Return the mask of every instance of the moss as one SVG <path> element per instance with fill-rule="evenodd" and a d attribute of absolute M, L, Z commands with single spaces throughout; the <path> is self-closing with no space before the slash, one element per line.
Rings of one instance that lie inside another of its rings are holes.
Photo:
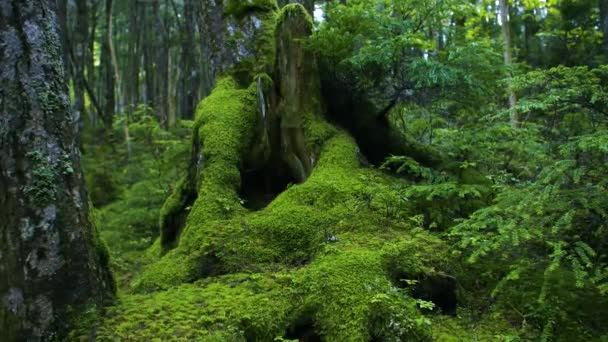
<path fill-rule="evenodd" d="M 184 188 L 195 188 L 197 193 L 176 246 L 150 265 L 131 285 L 136 294 L 126 295 L 108 314 L 100 331 L 99 340 L 181 340 L 271 341 L 277 337 L 291 339 L 313 334 L 330 341 L 373 340 L 423 340 L 431 336 L 430 320 L 417 309 L 418 300 L 411 297 L 411 289 L 401 287 L 397 278 L 403 274 L 424 274 L 447 271 L 445 245 L 438 239 L 420 229 L 400 191 L 407 183 L 362 165 L 358 146 L 348 134 L 326 122 L 320 100 L 320 86 L 313 61 L 298 75 L 290 75 L 291 67 L 274 56 L 277 49 L 303 48 L 299 40 L 311 33 L 313 21 L 301 5 L 288 5 L 277 15 L 271 11 L 264 13 L 272 16 L 273 34 L 265 37 L 269 54 L 259 60 L 273 60 L 272 79 L 264 74 L 260 79 L 265 93 L 274 90 L 277 101 L 287 100 L 280 109 L 274 124 L 279 127 L 285 111 L 296 119 L 300 133 L 298 153 L 304 148 L 313 168 L 304 182 L 290 185 L 262 210 L 248 211 L 239 197 L 241 174 L 253 155 L 264 159 L 255 167 L 267 167 L 264 149 L 264 134 L 269 128 L 260 124 L 257 81 L 246 87 L 229 77 L 220 79 L 212 93 L 198 107 L 194 129 L 195 168 L 165 204 L 161 220 L 185 209 Z M 151 259 L 161 251 L 158 241 L 147 253 Z M 293 18 L 297 28 L 280 28 Z M 294 94 L 282 90 L 286 81 L 289 89 L 296 89 Z M 301 322 L 311 322 L 302 332 Z M 273 136 L 281 140 L 282 131 Z"/>
<path fill-rule="evenodd" d="M 361 341 L 380 340 L 384 341 L 413 340 L 422 340 L 428 333 L 428 327 L 417 312 L 415 301 L 393 286 L 387 278 L 383 270 L 378 252 L 362 250 L 353 250 L 330 254 L 320 259 L 304 270 L 295 278 L 296 286 L 303 296 L 302 312 L 313 312 L 314 322 L 320 334 L 328 341 Z"/>
<path fill-rule="evenodd" d="M 185 224 L 185 220 L 190 210 L 189 207 L 192 203 L 194 196 L 190 177 L 185 176 L 177 182 L 175 189 L 169 197 L 164 203 L 160 211 L 159 222 L 161 237 L 160 241 L 164 248 L 173 247 L 176 240 Z"/>
<path fill-rule="evenodd" d="M 453 259 L 448 253 L 449 248 L 441 239 L 428 233 L 421 229 L 414 229 L 409 234 L 406 239 L 399 239 L 395 242 L 385 245 L 382 251 L 383 257 L 383 261 L 386 270 L 393 278 L 398 283 L 404 275 L 415 276 L 423 274 L 431 274 L 448 271 L 450 266 L 456 264 Z"/>
<path fill-rule="evenodd" d="M 26 197 L 34 204 L 39 206 L 43 206 L 55 200 L 57 193 L 57 184 L 61 166 L 51 163 L 51 157 L 43 154 L 44 153 L 36 151 L 27 153 L 27 156 L 31 163 L 31 182 L 25 186 L 23 190 Z"/>
<path fill-rule="evenodd" d="M 387 217 L 382 197 L 393 193 L 393 187 L 406 184 L 375 170 L 361 167 L 357 147 L 352 138 L 345 132 L 333 129 L 334 134 L 323 145 L 317 165 L 306 182 L 290 186 L 263 210 L 250 212 L 240 209 L 230 216 L 221 211 L 205 210 L 201 203 L 192 213 L 179 245 L 153 264 L 135 284 L 139 291 L 168 290 L 124 297 L 107 315 L 100 331 L 99 340 L 150 340 L 157 339 L 238 341 L 253 340 L 270 341 L 276 337 L 297 338 L 313 333 L 328 341 L 373 340 L 422 340 L 433 336 L 446 337 L 443 327 L 432 330 L 431 319 L 422 315 L 416 307 L 418 301 L 411 297 L 409 288 L 400 289 L 395 275 L 446 271 L 449 258 L 442 241 L 417 227 L 420 222 L 397 215 Z M 206 196 L 208 202 L 220 188 L 235 185 L 203 169 L 200 189 L 218 183 Z M 237 148 L 246 148 L 242 141 L 230 151 L 207 152 L 206 166 L 229 160 L 238 160 Z M 199 108 L 200 131 L 207 123 L 204 115 L 210 115 L 217 98 L 209 100 L 207 109 Z M 232 131 L 207 130 L 203 147 L 213 134 L 238 137 L 237 128 Z M 239 94 L 250 90 L 233 90 L 229 81 L 220 85 Z M 476 332 L 462 328 L 463 337 L 475 336 Z M 212 121 L 234 118 L 226 112 Z M 438 324 L 453 324 L 451 320 L 437 319 Z M 311 322 L 304 330 L 300 322 Z M 240 105 L 222 106 L 236 110 Z"/>
<path fill-rule="evenodd" d="M 291 3 L 282 7 L 279 16 L 279 21 L 277 22 L 277 26 L 281 25 L 284 21 L 291 17 L 297 17 L 301 16 L 306 19 L 306 21 L 309 25 L 311 29 L 314 27 L 314 23 L 313 19 L 304 6 L 298 3 Z"/>
<path fill-rule="evenodd" d="M 225 8 L 224 13 L 228 15 L 232 15 L 239 18 L 248 13 L 249 12 L 262 11 L 274 11 L 278 10 L 277 0 L 226 0 L 227 4 Z"/>
<path fill-rule="evenodd" d="M 433 326 L 432 336 L 434 341 L 445 342 L 502 341 L 519 341 L 518 332 L 510 326 L 509 322 L 499 315 L 495 314 L 486 317 L 482 320 L 474 320 L 469 314 L 465 314 L 458 317 L 440 316 L 434 316 L 432 320 Z"/>
<path fill-rule="evenodd" d="M 273 72 L 276 52 L 275 31 L 278 9 L 275 1 L 265 0 L 257 2 L 245 1 L 233 1 L 239 5 L 230 5 L 241 10 L 229 10 L 228 14 L 231 15 L 229 25 L 239 28 L 246 27 L 247 29 L 238 29 L 230 31 L 227 37 L 226 44 L 232 51 L 240 51 L 244 48 L 251 51 L 253 55 L 238 62 L 229 72 L 238 82 L 239 86 L 246 87 L 252 82 L 255 75 L 261 73 L 265 73 L 269 74 Z M 252 30 L 251 34 L 246 34 L 241 31 L 247 31 Z"/>
<path fill-rule="evenodd" d="M 252 142 L 257 118 L 256 111 L 256 89 L 253 85 L 246 89 L 238 89 L 233 78 L 222 78 L 218 83 L 211 95 L 201 102 L 197 110 L 194 128 L 196 137 L 195 146 L 201 153 L 201 169 L 196 186 L 198 196 L 193 205 L 180 238 L 184 243 L 180 243 L 177 249 L 171 251 L 158 262 L 151 266 L 135 283 L 135 288 L 146 289 L 158 287 L 162 288 L 195 279 L 198 273 L 194 271 L 198 268 L 201 252 L 193 252 L 205 248 L 201 240 L 205 240 L 211 222 L 225 219 L 247 213 L 238 195 L 241 161 Z M 175 195 L 165 204 L 165 212 L 180 206 L 183 196 Z"/>
<path fill-rule="evenodd" d="M 125 297 L 114 307 L 110 308 L 104 324 L 97 337 L 97 341 L 136 340 L 159 340 L 252 341 L 271 341 L 283 332 L 288 321 L 288 316 L 291 306 L 288 295 L 289 278 L 259 274 L 234 274 L 227 276 L 183 285 L 168 291 L 157 292 L 149 295 L 134 295 Z"/>

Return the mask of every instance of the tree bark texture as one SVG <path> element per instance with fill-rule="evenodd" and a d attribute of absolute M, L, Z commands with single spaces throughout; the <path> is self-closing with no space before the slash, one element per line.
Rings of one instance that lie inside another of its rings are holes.
<path fill-rule="evenodd" d="M 107 256 L 99 245 L 88 215 L 88 205 L 80 163 L 80 155 L 77 142 L 77 122 L 71 113 L 57 20 L 55 2 L 48 0 L 0 0 L 0 333 L 2 341 L 32 341 L 60 339 L 71 310 L 89 303 L 99 304 L 111 291 L 113 284 L 107 265 Z"/>

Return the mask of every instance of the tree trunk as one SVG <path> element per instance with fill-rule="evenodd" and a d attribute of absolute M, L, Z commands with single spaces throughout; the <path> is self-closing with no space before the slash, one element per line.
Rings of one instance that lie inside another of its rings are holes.
<path fill-rule="evenodd" d="M 112 38 L 112 20 L 113 0 L 106 0 L 105 4 L 106 20 L 106 28 L 102 52 L 102 61 L 104 73 L 104 96 L 103 117 L 104 123 L 107 128 L 111 128 L 115 114 L 116 102 L 116 93 L 115 91 L 118 80 L 118 74 Z"/>
<path fill-rule="evenodd" d="M 604 51 L 607 55 L 608 53 L 608 0 L 599 0 L 600 20 L 600 27 L 602 31 L 603 35 L 603 45 Z"/>
<path fill-rule="evenodd" d="M 155 38 L 150 27 L 150 21 L 148 17 L 148 10 L 146 6 L 141 6 L 141 12 L 140 17 L 142 21 L 144 34 L 143 41 L 143 56 L 145 80 L 145 89 L 144 91 L 145 97 L 144 101 L 147 106 L 152 107 L 156 107 L 155 90 L 155 71 L 153 54 L 154 45 L 151 43 Z"/>
<path fill-rule="evenodd" d="M 61 60 L 62 52 L 54 1 L 46 0 L 2 1 L 0 8 L 1 61 L 0 66 L 0 242 L 0 329 L 3 341 L 22 341 L 61 340 L 61 334 L 69 320 L 69 310 L 82 308 L 86 303 L 99 304 L 112 292 L 113 282 L 107 268 L 107 254 L 103 253 L 89 219 L 87 197 L 80 165 L 80 155 L 77 144 L 78 126 L 71 114 L 65 71 Z"/>
<path fill-rule="evenodd" d="M 85 112 L 85 73 L 86 49 L 89 38 L 89 14 L 87 1 L 77 1 L 76 4 L 77 8 L 76 23 L 76 28 L 73 39 L 72 61 L 74 68 L 74 100 L 75 98 L 74 109 L 76 110 L 80 122 L 84 118 Z"/>
<path fill-rule="evenodd" d="M 98 15 L 98 1 L 92 1 L 90 9 L 90 39 L 88 43 L 86 58 L 86 81 L 90 88 L 90 93 L 93 97 L 98 98 L 96 95 L 95 78 L 96 80 L 95 69 L 95 65 L 94 61 L 95 51 L 96 34 Z M 99 105 L 96 109 L 96 116 L 92 110 L 90 113 L 90 118 L 93 125 L 97 125 L 97 121 L 102 115 L 101 108 Z"/>
<path fill-rule="evenodd" d="M 139 101 L 139 77 L 141 54 L 140 48 L 141 36 L 140 24 L 141 18 L 138 17 L 139 7 L 142 5 L 138 2 L 134 1 L 130 3 L 129 10 L 129 31 L 128 54 L 128 60 L 129 62 L 127 74 L 129 75 L 127 79 L 125 79 L 125 88 L 126 92 L 125 96 L 127 105 L 132 111 Z"/>
<path fill-rule="evenodd" d="M 155 71 L 157 74 L 155 88 L 155 93 L 156 103 L 155 110 L 161 127 L 165 129 L 169 128 L 168 99 L 168 52 L 169 48 L 168 43 L 166 26 L 160 14 L 160 1 L 155 1 L 153 4 L 153 12 L 155 24 L 154 23 L 155 41 L 156 67 Z"/>
<path fill-rule="evenodd" d="M 500 11 L 502 26 L 503 46 L 503 50 L 504 62 L 508 69 L 512 65 L 512 50 L 510 26 L 509 15 L 509 7 L 508 0 L 500 0 Z M 517 101 L 516 95 L 514 91 L 509 86 L 508 90 L 509 100 L 509 108 L 511 111 L 511 126 L 515 129 L 519 127 L 519 117 L 518 113 L 515 108 Z"/>
<path fill-rule="evenodd" d="M 185 0 L 184 5 L 184 16 L 185 20 L 184 35 L 182 43 L 182 77 L 180 81 L 181 95 L 181 117 L 184 119 L 192 119 L 194 116 L 194 110 L 199 100 L 200 84 L 200 70 L 199 72 L 200 59 L 197 49 L 193 48 L 196 44 L 195 39 L 195 34 L 198 30 L 197 27 L 196 16 L 198 12 L 194 6 L 198 6 L 194 0 Z"/>

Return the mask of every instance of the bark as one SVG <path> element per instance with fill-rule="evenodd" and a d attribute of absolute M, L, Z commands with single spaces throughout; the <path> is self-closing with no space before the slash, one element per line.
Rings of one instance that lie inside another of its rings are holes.
<path fill-rule="evenodd" d="M 100 304 L 112 292 L 113 284 L 107 265 L 107 254 L 101 252 L 94 229 L 89 221 L 87 197 L 80 165 L 80 155 L 77 142 L 78 126 L 71 113 L 64 67 L 61 61 L 61 46 L 54 1 L 46 0 L 3 0 L 0 7 L 0 149 L 0 329 L 3 341 L 34 341 L 62 339 L 61 334 L 69 320 L 69 311 L 87 304 Z"/>
<path fill-rule="evenodd" d="M 275 75 L 276 93 L 276 107 L 271 109 L 271 115 L 279 124 L 279 131 L 275 133 L 271 127 L 269 134 L 274 154 L 279 151 L 281 160 L 288 166 L 291 176 L 299 182 L 304 182 L 311 174 L 315 158 L 314 153 L 307 145 L 304 129 L 305 113 L 321 113 L 322 109 L 314 99 L 321 97 L 319 76 L 314 54 L 304 49 L 302 41 L 312 34 L 312 28 L 305 17 L 304 11 L 293 11 L 285 14 L 283 20 L 276 28 L 277 44 Z"/>
<path fill-rule="evenodd" d="M 509 68 L 512 63 L 512 53 L 511 34 L 509 16 L 509 7 L 508 0 L 500 0 L 500 10 L 502 26 L 503 50 L 504 64 Z M 517 129 L 519 126 L 519 117 L 518 112 L 513 108 L 517 105 L 517 100 L 515 92 L 509 87 L 508 89 L 509 103 L 509 108 L 511 111 L 511 117 L 510 119 L 512 128 Z"/>
<path fill-rule="evenodd" d="M 62 59 L 68 78 L 70 77 L 71 73 L 70 60 L 67 53 L 69 46 L 69 41 L 68 34 L 69 30 L 68 23 L 68 0 L 57 0 L 57 15 L 59 22 L 61 41 L 64 48 L 62 49 L 63 53 Z"/>

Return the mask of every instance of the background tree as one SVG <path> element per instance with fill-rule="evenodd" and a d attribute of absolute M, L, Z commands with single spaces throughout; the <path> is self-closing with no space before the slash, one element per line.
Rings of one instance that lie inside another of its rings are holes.
<path fill-rule="evenodd" d="M 500 0 L 500 12 L 502 33 L 504 62 L 507 68 L 510 68 L 512 63 L 512 49 L 511 28 L 511 24 L 509 16 L 509 5 L 508 0 Z M 511 122 L 511 126 L 515 129 L 519 127 L 519 116 L 515 108 L 517 101 L 516 95 L 513 90 L 509 86 L 508 93 L 508 98 L 509 108 L 511 111 L 510 118 Z"/>

